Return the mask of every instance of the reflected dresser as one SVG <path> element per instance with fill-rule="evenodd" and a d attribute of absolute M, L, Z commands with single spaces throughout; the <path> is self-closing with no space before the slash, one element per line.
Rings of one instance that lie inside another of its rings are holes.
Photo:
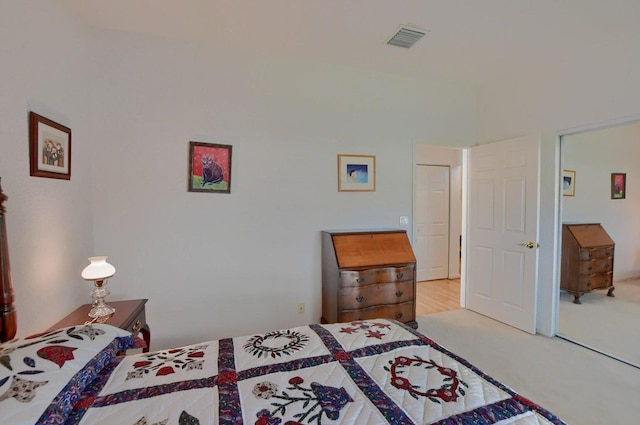
<path fill-rule="evenodd" d="M 580 297 L 584 294 L 599 289 L 608 289 L 607 295 L 613 297 L 613 292 L 615 288 L 613 284 L 614 242 L 601 225 L 597 223 L 587 224 L 563 224 L 562 239 L 561 280 L 561 288 L 574 296 L 574 303 L 581 304 Z"/>
<path fill-rule="evenodd" d="M 405 230 L 361 230 L 357 231 L 322 231 L 322 323 L 349 322 L 359 320 L 382 318 L 394 319 L 416 328 L 416 260 Z"/>

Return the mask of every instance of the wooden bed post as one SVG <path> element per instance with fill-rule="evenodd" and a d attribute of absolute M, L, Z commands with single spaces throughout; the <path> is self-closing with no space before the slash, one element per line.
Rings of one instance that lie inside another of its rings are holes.
<path fill-rule="evenodd" d="M 17 328 L 16 311 L 14 305 L 14 295 L 11 277 L 7 235 L 6 231 L 4 202 L 9 198 L 3 193 L 0 179 L 0 342 L 8 341 L 14 338 Z"/>

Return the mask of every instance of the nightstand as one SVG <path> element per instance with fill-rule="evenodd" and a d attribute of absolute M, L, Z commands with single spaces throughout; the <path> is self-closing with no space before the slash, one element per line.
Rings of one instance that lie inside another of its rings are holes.
<path fill-rule="evenodd" d="M 150 328 L 146 322 L 145 311 L 145 304 L 148 299 L 136 299 L 138 300 L 115 301 L 107 302 L 116 310 L 114 314 L 106 320 L 96 321 L 96 323 L 105 323 L 129 331 L 135 335 L 141 333 L 144 340 L 147 346 L 143 351 L 148 352 L 150 344 Z M 83 324 L 92 320 L 88 315 L 93 304 L 84 304 L 51 327 L 46 331 L 49 331 L 64 327 Z"/>

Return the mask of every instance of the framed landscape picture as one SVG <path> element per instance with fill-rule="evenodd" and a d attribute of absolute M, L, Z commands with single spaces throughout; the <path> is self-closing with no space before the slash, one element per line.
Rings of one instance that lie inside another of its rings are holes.
<path fill-rule="evenodd" d="M 376 187 L 376 157 L 372 155 L 356 155 L 338 154 L 338 191 L 375 191 Z"/>
<path fill-rule="evenodd" d="M 193 192 L 222 193 L 230 193 L 231 181 L 232 146 L 227 145 L 197 142 L 192 141 L 189 145 L 189 180 L 188 191 Z"/>
<path fill-rule="evenodd" d="M 71 130 L 64 126 L 31 111 L 29 117 L 29 141 L 30 163 L 30 176 L 70 180 L 71 176 Z"/>
<path fill-rule="evenodd" d="M 563 196 L 575 196 L 575 184 L 576 172 L 573 170 L 568 170 L 564 169 L 562 176 L 562 192 Z"/>

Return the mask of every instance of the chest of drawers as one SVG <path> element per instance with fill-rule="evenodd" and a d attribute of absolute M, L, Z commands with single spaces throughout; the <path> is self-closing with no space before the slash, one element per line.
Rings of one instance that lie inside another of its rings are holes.
<path fill-rule="evenodd" d="M 564 224 L 562 235 L 561 287 L 561 288 L 574 296 L 574 303 L 580 304 L 580 297 L 584 294 L 599 289 L 608 289 L 607 296 L 613 296 L 614 287 L 613 282 L 614 242 L 600 224 L 594 223 L 587 224 Z"/>
<path fill-rule="evenodd" d="M 376 230 L 372 231 L 322 231 L 322 323 L 348 322 L 358 320 L 382 318 L 394 319 L 405 323 L 415 328 L 418 324 L 415 320 L 416 261 L 405 230 Z"/>

